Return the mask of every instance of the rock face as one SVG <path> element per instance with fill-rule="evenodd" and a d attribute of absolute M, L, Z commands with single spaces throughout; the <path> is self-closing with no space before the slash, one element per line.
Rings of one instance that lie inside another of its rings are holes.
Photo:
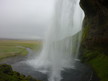
<path fill-rule="evenodd" d="M 81 45 L 81 50 L 80 48 L 82 55 L 81 53 L 82 59 L 83 61 L 91 66 L 96 72 L 96 73 L 100 79 L 100 81 L 108 81 L 108 76 L 107 78 L 108 74 L 108 1 L 106 0 L 81 0 L 80 2 L 80 6 L 81 6 L 85 13 L 85 18 L 83 24 L 83 29 Z"/>
<path fill-rule="evenodd" d="M 106 46 L 108 46 L 108 5 L 107 0 L 81 0 L 80 3 L 81 6 L 85 13 L 84 25 L 83 32 L 83 46 L 86 47 L 84 46 L 88 47 L 95 46 L 100 46 L 98 45 L 103 46 L 101 45 Z"/>

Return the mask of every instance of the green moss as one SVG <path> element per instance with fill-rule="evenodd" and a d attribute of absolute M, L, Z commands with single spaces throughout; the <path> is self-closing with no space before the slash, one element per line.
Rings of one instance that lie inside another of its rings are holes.
<path fill-rule="evenodd" d="M 89 61 L 89 63 L 93 66 L 96 71 L 98 75 L 101 79 L 101 81 L 108 81 L 108 57 L 104 55 L 98 55 L 100 56 L 96 56 L 98 57 L 94 59 Z"/>
<path fill-rule="evenodd" d="M 89 32 L 90 26 L 88 24 L 87 26 L 83 28 L 82 39 L 82 41 L 85 40 L 88 35 L 88 30 Z"/>
<path fill-rule="evenodd" d="M 12 70 L 11 66 L 6 64 L 2 64 L 1 66 L 0 64 L 0 81 L 40 81 L 35 79 L 34 80 L 31 76 L 27 76 L 27 77 L 19 73 Z"/>
<path fill-rule="evenodd" d="M 83 58 L 86 63 L 91 65 L 92 67 L 96 72 L 98 76 L 101 80 L 102 81 L 108 81 L 108 58 L 107 54 L 104 54 L 103 51 L 105 51 L 100 49 L 96 49 L 94 50 L 85 50 L 84 57 L 85 58 Z"/>

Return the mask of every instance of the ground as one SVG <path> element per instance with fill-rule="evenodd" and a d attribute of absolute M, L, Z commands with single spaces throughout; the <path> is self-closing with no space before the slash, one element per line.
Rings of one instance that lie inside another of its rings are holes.
<path fill-rule="evenodd" d="M 0 81 L 41 81 L 39 80 L 34 79 L 30 76 L 26 76 L 19 73 L 15 71 L 13 71 L 11 66 L 6 64 L 2 64 L 1 66 L 0 64 Z"/>
<path fill-rule="evenodd" d="M 41 41 L 38 41 L 34 40 L 36 41 L 26 40 L 0 40 L 0 60 L 5 58 L 19 55 L 24 56 L 28 54 L 28 50 L 27 52 L 26 48 L 29 48 L 37 50 L 39 49 L 41 45 Z"/>
<path fill-rule="evenodd" d="M 41 43 L 43 42 L 39 41 L 33 41 L 29 40 L 31 41 L 27 40 L 0 40 L 0 60 L 11 57 L 16 56 L 24 56 L 28 54 L 28 50 L 27 52 L 26 48 L 29 48 L 33 50 L 37 50 L 41 47 Z M 35 79 L 34 79 L 30 76 L 26 76 L 19 73 L 15 71 L 13 71 L 11 66 L 6 64 L 2 64 L 1 66 L 0 64 L 0 81 L 40 81 Z"/>

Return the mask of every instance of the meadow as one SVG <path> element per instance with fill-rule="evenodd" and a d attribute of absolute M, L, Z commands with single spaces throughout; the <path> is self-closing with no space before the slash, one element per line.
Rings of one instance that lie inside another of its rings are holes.
<path fill-rule="evenodd" d="M 1 60 L 5 58 L 17 56 L 19 55 L 24 56 L 28 54 L 28 50 L 27 52 L 26 48 L 31 48 L 29 49 L 35 50 L 33 49 L 38 50 L 41 46 L 42 42 L 41 41 L 31 40 L 0 40 L 0 60 Z"/>

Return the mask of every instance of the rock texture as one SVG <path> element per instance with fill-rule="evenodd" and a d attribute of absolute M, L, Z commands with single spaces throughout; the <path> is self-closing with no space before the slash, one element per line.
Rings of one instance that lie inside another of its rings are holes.
<path fill-rule="evenodd" d="M 85 13 L 84 25 L 83 32 L 83 45 L 84 47 L 99 46 L 99 45 L 102 46 L 108 46 L 108 4 L 107 0 L 81 0 L 80 2 L 81 6 Z"/>
<path fill-rule="evenodd" d="M 88 64 L 93 68 L 100 79 L 100 81 L 108 81 L 108 76 L 107 78 L 108 74 L 108 1 L 106 0 L 81 0 L 80 3 L 80 5 L 84 11 L 85 14 L 85 18 L 83 24 L 83 31 L 82 36 L 81 47 L 80 49 L 82 54 L 81 54 L 83 62 L 87 63 Z"/>

